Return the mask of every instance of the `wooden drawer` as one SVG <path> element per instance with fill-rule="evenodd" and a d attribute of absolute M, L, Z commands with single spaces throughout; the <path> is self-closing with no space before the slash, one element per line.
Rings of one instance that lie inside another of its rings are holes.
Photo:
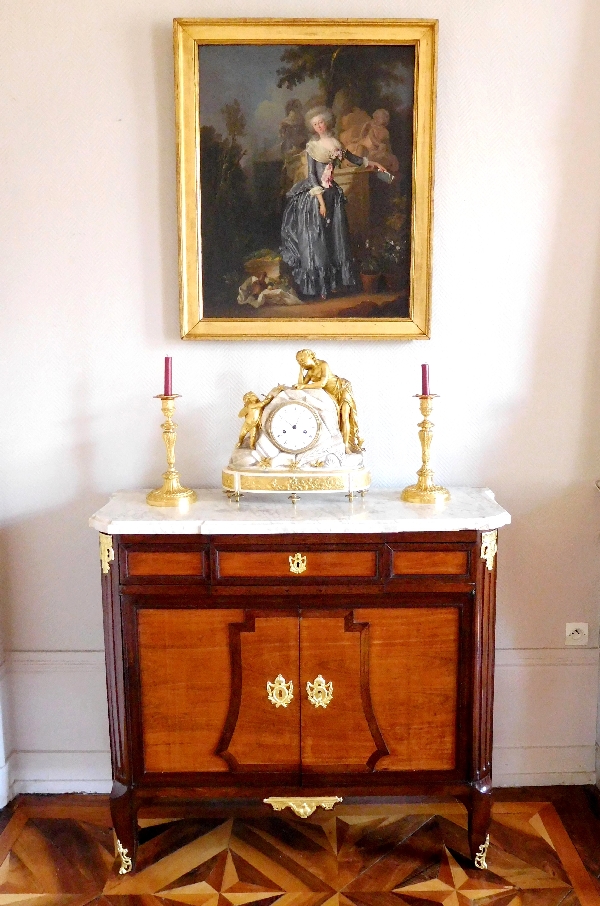
<path fill-rule="evenodd" d="M 149 546 L 123 546 L 120 565 L 121 581 L 125 584 L 185 584 L 206 583 L 208 578 L 208 552 L 206 548 L 199 548 L 188 542 L 186 545 L 159 546 L 153 549 Z"/>
<path fill-rule="evenodd" d="M 427 578 L 469 579 L 471 574 L 471 551 L 468 546 L 429 546 L 405 545 L 390 545 L 390 579 L 422 577 Z"/>
<path fill-rule="evenodd" d="M 380 575 L 380 551 L 376 548 L 329 549 L 323 548 L 318 549 L 292 545 L 287 548 L 266 548 L 258 550 L 238 550 L 216 549 L 214 563 L 214 576 L 217 581 L 243 582 L 248 581 L 252 583 L 277 579 L 289 582 L 298 582 L 349 579 L 377 580 Z"/>

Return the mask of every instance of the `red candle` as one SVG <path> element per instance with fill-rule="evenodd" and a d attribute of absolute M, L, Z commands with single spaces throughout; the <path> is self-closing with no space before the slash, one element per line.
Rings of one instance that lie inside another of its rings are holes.
<path fill-rule="evenodd" d="M 422 394 L 420 395 L 426 396 L 430 395 L 429 382 L 429 368 L 428 364 L 421 364 L 422 378 Z"/>
<path fill-rule="evenodd" d="M 172 396 L 172 357 L 165 357 L 164 370 L 164 396 Z"/>

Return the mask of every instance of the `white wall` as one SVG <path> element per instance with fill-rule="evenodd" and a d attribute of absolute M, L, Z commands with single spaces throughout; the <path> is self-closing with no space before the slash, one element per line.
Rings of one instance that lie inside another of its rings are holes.
<path fill-rule="evenodd" d="M 173 355 L 179 421 L 178 464 L 186 484 L 215 486 L 236 435 L 241 394 L 292 379 L 297 342 L 182 342 L 178 339 L 174 137 L 171 19 L 175 16 L 265 14 L 258 1 L 209 0 L 201 5 L 169 0 L 3 1 L 0 10 L 0 194 L 1 380 L 5 402 L 3 442 L 0 446 L 2 518 L 0 546 L 5 565 L 7 677 L 13 708 L 11 771 L 13 790 L 108 789 L 107 735 L 101 656 L 102 642 L 97 539 L 86 520 L 114 489 L 153 485 L 164 467 L 157 403 L 163 355 Z M 496 778 L 498 782 L 591 782 L 594 777 L 598 667 L 600 497 L 592 484 L 600 475 L 600 313 L 599 298 L 600 161 L 600 5 L 594 0 L 383 0 L 368 12 L 381 16 L 440 18 L 432 337 L 428 342 L 319 342 L 317 352 L 353 381 L 376 486 L 400 488 L 413 480 L 418 461 L 415 403 L 420 362 L 430 362 L 432 389 L 442 395 L 434 412 L 436 477 L 446 484 L 488 485 L 514 517 L 501 536 L 498 624 Z M 361 16 L 367 11 L 360 0 L 330 5 L 304 0 L 302 15 Z M 588 650 L 563 648 L 565 621 L 590 623 Z M 271 15 L 298 15 L 297 2 L 276 0 L 267 9 Z"/>

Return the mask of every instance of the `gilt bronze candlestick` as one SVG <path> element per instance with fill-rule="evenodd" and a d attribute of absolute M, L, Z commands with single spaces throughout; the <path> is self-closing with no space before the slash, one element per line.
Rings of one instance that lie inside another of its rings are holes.
<path fill-rule="evenodd" d="M 433 484 L 433 471 L 429 468 L 430 448 L 433 435 L 433 424 L 428 417 L 432 411 L 432 401 L 438 394 L 422 394 L 416 396 L 419 400 L 420 410 L 424 420 L 419 423 L 419 438 L 422 449 L 422 467 L 417 471 L 418 479 L 417 484 L 406 487 L 402 492 L 401 499 L 406 502 L 421 504 L 437 504 L 446 502 L 451 498 L 448 489 Z"/>
<path fill-rule="evenodd" d="M 163 439 L 166 447 L 167 461 L 167 470 L 163 475 L 163 484 L 161 488 L 151 491 L 146 498 L 148 505 L 168 507 L 177 506 L 184 502 L 191 503 L 197 499 L 195 491 L 181 486 L 178 471 L 174 468 L 175 458 L 176 424 L 172 419 L 175 409 L 174 400 L 181 395 L 177 394 L 167 395 L 163 394 L 155 397 L 161 400 L 162 411 L 166 419 L 162 426 Z"/>

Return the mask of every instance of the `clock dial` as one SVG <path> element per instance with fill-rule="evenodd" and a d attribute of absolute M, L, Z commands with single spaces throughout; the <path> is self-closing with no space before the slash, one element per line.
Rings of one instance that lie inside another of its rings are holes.
<path fill-rule="evenodd" d="M 284 452 L 301 453 L 311 448 L 316 442 L 319 435 L 321 424 L 320 420 L 314 411 L 303 403 L 290 402 L 279 407 L 273 411 L 268 420 L 266 427 L 267 434 L 276 446 Z"/>

